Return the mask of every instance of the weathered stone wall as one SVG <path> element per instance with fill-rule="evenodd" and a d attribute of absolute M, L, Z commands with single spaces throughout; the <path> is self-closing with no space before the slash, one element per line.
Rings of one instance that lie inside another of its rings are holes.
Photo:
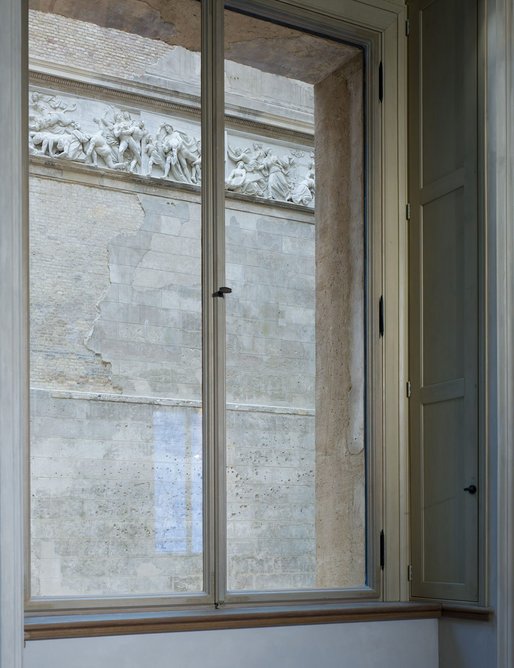
<path fill-rule="evenodd" d="M 201 460 L 201 416 L 198 408 L 161 404 L 140 398 L 130 400 L 118 395 L 74 394 L 33 389 L 31 393 L 31 416 L 32 591 L 35 596 L 158 594 L 202 591 Z"/>
<path fill-rule="evenodd" d="M 366 378 L 365 355 L 365 251 L 362 112 L 363 106 L 362 60 L 359 56 L 316 85 L 316 162 L 324 178 L 320 180 L 316 225 L 316 392 L 316 502 L 317 584 L 321 587 L 337 586 L 344 587 L 365 581 L 364 547 L 366 522 L 365 493 L 365 384 Z"/>
<path fill-rule="evenodd" d="M 197 193 L 132 184 L 102 175 L 88 185 L 66 180 L 66 172 L 34 165 L 31 186 L 32 517 L 33 587 L 34 595 L 91 595 L 199 591 L 201 587 L 201 345 L 200 203 Z M 234 200 L 227 203 L 227 282 L 234 290 L 227 303 L 227 449 L 229 564 L 230 585 L 233 589 L 312 586 L 314 569 L 314 495 L 313 390 L 314 368 L 313 216 L 310 212 Z"/>
<path fill-rule="evenodd" d="M 201 409 L 171 401 L 114 395 L 32 390 L 32 460 L 32 588 L 35 596 L 156 594 L 198 592 L 202 587 Z M 228 437 L 228 490 L 229 586 L 234 589 L 267 589 L 277 587 L 306 587 L 314 585 L 313 415 L 256 410 L 246 411 L 230 407 L 227 414 Z"/>

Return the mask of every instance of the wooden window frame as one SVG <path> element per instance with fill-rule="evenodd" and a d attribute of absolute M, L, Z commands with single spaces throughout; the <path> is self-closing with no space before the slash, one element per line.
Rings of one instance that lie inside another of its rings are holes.
<path fill-rule="evenodd" d="M 335 0 L 320 0 L 314 12 L 308 0 L 256 0 L 250 4 L 237 1 L 228 4 L 230 8 L 250 7 L 258 15 L 296 23 L 305 27 L 319 26 L 320 31 L 328 36 L 342 23 L 355 38 L 348 40 L 367 45 L 367 92 L 375 101 L 369 120 L 370 153 L 373 157 L 369 186 L 373 195 L 368 216 L 376 220 L 381 232 L 381 264 L 376 276 L 385 305 L 387 332 L 382 341 L 381 388 L 384 400 L 380 421 L 383 441 L 374 458 L 374 469 L 368 482 L 371 516 L 368 526 L 369 563 L 372 585 L 363 591 L 314 592 L 307 600 L 317 608 L 320 621 L 329 621 L 334 614 L 330 607 L 368 596 L 378 601 L 404 601 L 408 600 L 407 445 L 406 399 L 402 390 L 406 380 L 406 234 L 403 204 L 406 200 L 406 177 L 405 130 L 406 124 L 404 8 L 379 0 L 374 7 L 356 0 L 345 2 L 344 16 Z M 4 374 L 11 382 L 2 386 L 10 392 L 0 412 L 13 426 L 8 450 L 1 460 L 16 474 L 6 479 L 2 490 L 8 494 L 20 526 L 23 513 L 21 470 L 25 470 L 25 482 L 28 478 L 22 455 L 28 446 L 28 198 L 27 194 L 28 170 L 26 151 L 27 29 L 27 2 L 0 0 L 9 9 L 5 24 L 10 30 L 3 41 L 4 69 L 12 68 L 17 73 L 8 80 L 11 104 L 7 117 L 16 129 L 11 141 L 14 160 L 9 188 L 2 184 L 1 195 L 5 195 L 7 215 L 12 222 L 6 234 L 11 256 L 5 266 L 4 286 L 10 321 L 2 325 L 0 336 L 12 343 Z M 204 67 L 206 115 L 220 129 L 222 102 L 219 85 L 220 69 L 216 73 Z M 290 605 L 290 619 L 297 618 L 296 623 L 305 623 L 309 613 L 302 611 L 307 598 L 302 594 L 298 597 L 265 596 L 260 602 L 282 604 L 270 617 L 286 619 L 284 602 Z M 2 583 L 8 572 L 13 599 L 19 603 L 22 560 L 2 566 Z M 221 53 L 220 31 L 203 34 L 204 53 Z M 220 25 L 222 2 L 207 2 L 205 11 L 212 25 Z M 154 598 L 129 613 L 144 615 L 144 610 L 169 610 L 169 601 L 160 603 Z M 20 548 L 22 537 L 14 523 L 2 528 L 2 537 L 10 529 L 9 540 Z M 220 199 L 206 201 L 206 217 L 220 214 Z M 385 569 L 380 570 L 380 530 L 385 532 L 384 557 Z M 207 155 L 217 147 L 210 136 L 203 145 Z M 117 611 L 130 617 L 121 599 L 113 602 Z M 205 174 L 206 187 L 217 178 L 214 171 Z M 73 612 L 58 607 L 52 610 L 53 617 Z M 74 599 L 73 613 L 90 606 L 88 601 L 81 607 Z M 266 615 L 261 606 L 255 605 L 256 614 Z M 420 608 L 410 606 L 413 615 L 420 614 Z M 30 615 L 40 615 L 41 610 L 32 608 Z M 244 615 L 242 605 L 234 614 Z M 384 98 L 377 102 L 380 87 Z M 94 607 L 90 613 L 106 611 Z M 379 83 L 380 71 L 383 75 L 383 85 Z M 346 613 L 351 617 L 351 605 Z"/>

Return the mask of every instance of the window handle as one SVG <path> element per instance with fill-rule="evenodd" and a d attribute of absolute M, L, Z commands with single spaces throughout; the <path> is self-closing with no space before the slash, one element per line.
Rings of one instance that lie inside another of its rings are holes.
<path fill-rule="evenodd" d="M 476 494 L 477 490 L 477 487 L 473 484 L 472 484 L 462 490 L 465 491 L 472 495 Z"/>
<path fill-rule="evenodd" d="M 215 297 L 219 297 L 224 298 L 224 295 L 232 293 L 232 289 L 224 286 L 219 288 L 217 292 L 214 292 L 212 296 Z"/>

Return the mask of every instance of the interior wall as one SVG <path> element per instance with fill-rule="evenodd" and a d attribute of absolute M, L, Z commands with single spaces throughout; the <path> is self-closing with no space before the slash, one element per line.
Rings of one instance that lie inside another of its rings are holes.
<path fill-rule="evenodd" d="M 110 668 L 114 666 L 126 668 L 146 668 L 153 665 L 170 665 L 191 668 L 223 668 L 243 665 L 247 668 L 311 668 L 316 665 L 322 668 L 370 668 L 377 666 L 400 668 L 436 668 L 438 664 L 437 655 L 437 620 L 416 620 L 408 621 L 374 622 L 258 629 L 223 630 L 168 634 L 40 641 L 27 642 L 24 657 L 24 668 L 92 668 Z"/>
<path fill-rule="evenodd" d="M 492 667 L 496 664 L 495 657 L 495 628 L 494 623 L 486 623 L 479 621 L 444 618 L 439 621 L 439 668 L 477 668 Z"/>
<path fill-rule="evenodd" d="M 487 604 L 493 611 L 490 621 L 485 623 L 454 619 L 441 619 L 439 623 L 439 668 L 511 668 L 514 664 L 514 641 L 512 630 L 514 595 L 514 564 L 512 557 L 514 536 L 513 507 L 514 436 L 512 428 L 512 395 L 514 384 L 512 356 L 514 348 L 513 325 L 514 314 L 513 269 L 514 238 L 512 229 L 514 172 L 513 167 L 514 143 L 514 80 L 512 76 L 514 57 L 514 25 L 512 3 L 508 0 L 482 0 L 481 5 L 483 13 L 479 28 L 479 36 L 486 57 L 484 71 L 487 79 L 486 110 L 486 143 L 484 147 L 483 172 L 486 179 L 488 195 L 486 203 L 487 254 L 488 335 L 487 350 L 489 361 L 487 380 L 489 386 L 487 468 L 488 495 L 486 589 Z"/>

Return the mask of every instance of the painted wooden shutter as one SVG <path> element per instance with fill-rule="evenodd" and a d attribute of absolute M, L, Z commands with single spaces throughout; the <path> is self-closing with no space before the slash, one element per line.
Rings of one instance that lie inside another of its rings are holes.
<path fill-rule="evenodd" d="M 478 488 L 478 324 L 477 125 L 477 0 L 413 0 L 409 5 L 409 194 L 411 213 L 409 228 L 410 260 L 410 377 L 412 393 L 410 403 L 412 546 L 412 596 L 469 601 L 477 599 L 478 543 L 478 501 L 480 490 L 473 494 L 473 485 Z"/>

